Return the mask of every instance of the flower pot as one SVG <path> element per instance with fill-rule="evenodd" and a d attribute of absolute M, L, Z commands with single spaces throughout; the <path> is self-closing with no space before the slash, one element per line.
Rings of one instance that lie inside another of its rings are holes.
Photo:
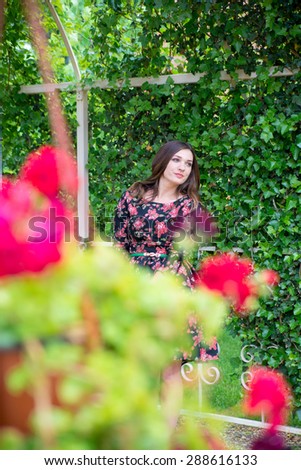
<path fill-rule="evenodd" d="M 31 389 L 17 393 L 12 392 L 8 387 L 7 379 L 11 371 L 22 363 L 25 353 L 22 343 L 8 344 L 0 342 L 0 429 L 6 427 L 12 427 L 24 433 L 29 433 L 31 429 L 31 425 L 30 421 L 33 411 L 46 406 L 63 406 L 58 397 L 58 386 L 61 382 L 63 377 L 62 373 L 51 372 L 50 376 L 48 371 L 42 371 L 43 379 L 36 377 L 34 386 L 36 395 L 35 398 Z M 81 344 L 87 353 L 99 347 L 101 343 L 97 315 L 94 304 L 86 293 L 82 299 L 83 327 L 77 325 L 74 330 L 70 329 L 67 336 L 55 336 L 43 341 L 39 339 L 31 341 L 31 351 L 28 350 L 29 344 L 27 344 L 27 355 L 31 355 L 31 360 L 38 358 L 44 352 L 43 347 L 50 341 L 66 342 L 76 344 Z M 43 404 L 41 406 L 41 395 L 43 396 L 42 400 Z"/>
<path fill-rule="evenodd" d="M 22 362 L 23 351 L 21 346 L 17 346 L 5 349 L 0 349 L 0 429 L 8 427 L 14 428 L 21 432 L 26 434 L 30 432 L 30 418 L 35 406 L 34 399 L 30 391 L 24 391 L 16 393 L 9 390 L 7 382 L 7 378 L 10 372 Z M 58 405 L 59 401 L 56 394 L 57 378 L 51 376 L 50 383 L 51 404 Z"/>
<path fill-rule="evenodd" d="M 9 391 L 7 385 L 7 377 L 11 370 L 20 364 L 22 356 L 22 351 L 20 347 L 13 348 L 0 350 L 0 428 L 5 427 L 12 427 L 24 432 L 28 432 L 29 428 L 28 423 L 31 412 L 33 408 L 33 399 L 31 395 L 25 391 L 18 394 L 15 394 Z"/>

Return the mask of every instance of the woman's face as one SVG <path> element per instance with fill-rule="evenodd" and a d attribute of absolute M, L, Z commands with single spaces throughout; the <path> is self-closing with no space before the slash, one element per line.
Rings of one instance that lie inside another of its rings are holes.
<path fill-rule="evenodd" d="M 192 152 L 188 149 L 182 149 L 175 153 L 170 160 L 163 174 L 163 178 L 169 182 L 174 184 L 177 187 L 182 184 L 186 182 L 192 170 L 193 160 L 193 156 Z"/>

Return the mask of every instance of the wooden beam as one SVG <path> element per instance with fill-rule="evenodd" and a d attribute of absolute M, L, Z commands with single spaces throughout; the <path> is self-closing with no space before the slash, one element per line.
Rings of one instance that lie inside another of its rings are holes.
<path fill-rule="evenodd" d="M 88 169 L 87 167 L 88 161 L 88 102 L 87 91 L 82 90 L 77 92 L 77 120 L 78 124 L 77 131 L 77 166 L 79 185 L 77 200 L 78 222 L 78 234 L 81 242 L 84 243 L 88 240 L 89 236 L 89 186 Z"/>
<path fill-rule="evenodd" d="M 147 83 L 155 85 L 164 85 L 170 78 L 176 84 L 183 84 L 196 83 L 207 74 L 205 73 L 192 74 L 190 73 L 178 74 L 162 75 L 158 77 L 136 77 L 125 80 L 120 80 L 113 84 L 106 80 L 96 80 L 93 84 L 80 87 L 77 83 L 73 82 L 52 83 L 31 85 L 22 85 L 20 89 L 21 93 L 31 94 L 44 93 L 42 92 L 51 93 L 58 89 L 64 91 L 75 91 L 79 88 L 86 90 L 94 88 L 106 89 L 110 88 L 135 87 L 140 87 L 144 84 Z M 291 70 L 286 68 L 280 70 L 276 67 L 269 68 L 269 76 L 274 77 L 279 77 L 292 76 L 298 73 L 300 69 Z M 238 77 L 238 80 L 251 80 L 256 78 L 258 75 L 254 72 L 249 75 L 242 70 L 237 70 L 236 73 Z M 225 71 L 220 72 L 220 80 L 233 81 L 233 78 Z"/>
<path fill-rule="evenodd" d="M 64 43 L 70 59 L 72 65 L 76 80 L 80 81 L 81 79 L 81 73 L 78 64 L 77 59 L 75 55 L 70 42 L 68 38 L 65 30 L 59 16 L 56 11 L 56 10 L 52 4 L 51 0 L 45 0 L 46 3 L 55 22 L 58 28 Z"/>

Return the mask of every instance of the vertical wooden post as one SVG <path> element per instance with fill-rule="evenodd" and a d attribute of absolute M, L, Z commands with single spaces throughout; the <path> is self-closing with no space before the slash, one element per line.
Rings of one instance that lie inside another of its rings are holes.
<path fill-rule="evenodd" d="M 88 102 L 87 91 L 79 88 L 77 91 L 77 119 L 78 123 L 77 132 L 77 164 L 79 185 L 77 207 L 78 205 L 78 235 L 81 243 L 83 243 L 88 240 L 89 236 L 89 187 L 87 163 L 88 163 Z"/>

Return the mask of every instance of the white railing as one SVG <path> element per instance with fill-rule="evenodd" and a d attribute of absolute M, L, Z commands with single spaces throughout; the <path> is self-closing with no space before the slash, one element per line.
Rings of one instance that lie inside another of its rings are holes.
<path fill-rule="evenodd" d="M 197 386 L 198 402 L 198 410 L 193 410 L 181 409 L 181 415 L 192 416 L 199 418 L 209 418 L 236 424 L 260 428 L 267 428 L 269 424 L 265 422 L 264 413 L 261 414 L 261 421 L 254 420 L 219 414 L 202 412 L 204 389 L 205 386 L 211 386 L 215 384 L 219 381 L 221 375 L 218 367 L 200 362 L 190 362 L 182 365 L 181 370 L 181 374 L 183 381 L 190 385 L 194 382 Z M 240 353 L 240 358 L 245 365 L 254 361 L 254 355 L 251 349 L 257 347 L 251 344 L 243 346 Z M 248 389 L 247 381 L 251 379 L 251 372 L 248 370 L 241 372 L 240 381 L 243 388 Z M 301 428 L 286 426 L 278 426 L 279 431 L 301 435 Z M 199 248 L 199 254 L 202 252 L 214 253 L 217 249 L 215 246 L 205 246 Z M 243 253 L 242 249 L 238 247 L 234 247 L 230 250 L 235 253 Z M 112 246 L 112 242 L 100 242 L 105 246 Z M 278 347 L 272 344 L 267 349 Z M 253 251 L 257 251 L 255 248 Z"/>
<path fill-rule="evenodd" d="M 254 420 L 219 414 L 208 413 L 202 411 L 203 405 L 203 398 L 204 386 L 210 386 L 216 384 L 220 378 L 220 371 L 217 367 L 198 362 L 190 362 L 182 365 L 181 369 L 181 373 L 184 383 L 186 382 L 190 385 L 193 381 L 197 386 L 198 400 L 198 406 L 199 410 L 192 410 L 182 409 L 181 412 L 182 415 L 198 417 L 199 418 L 209 418 L 251 427 L 266 428 L 270 425 L 265 421 L 264 413 L 261 413 L 261 421 Z M 253 361 L 254 357 L 253 353 L 246 350 L 249 348 L 254 348 L 254 345 L 246 345 L 241 349 L 240 358 L 245 364 Z M 247 390 L 248 388 L 248 382 L 252 377 L 251 372 L 248 370 L 242 372 L 240 378 L 240 382 L 243 388 Z M 279 431 L 301 435 L 301 428 L 286 426 L 278 426 Z M 277 348 L 277 345 L 271 345 L 270 348 Z"/>

